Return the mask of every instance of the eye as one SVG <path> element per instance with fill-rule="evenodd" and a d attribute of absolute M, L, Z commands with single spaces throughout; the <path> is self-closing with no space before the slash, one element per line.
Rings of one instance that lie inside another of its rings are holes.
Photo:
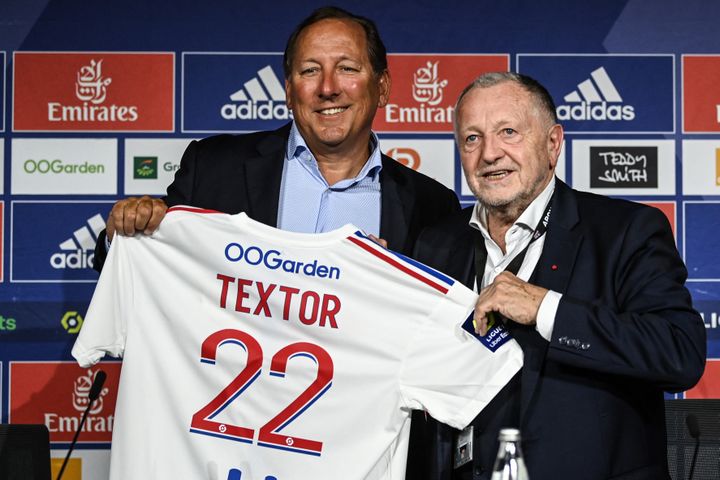
<path fill-rule="evenodd" d="M 479 140 L 479 136 L 475 134 L 470 134 L 472 135 L 468 135 L 465 139 L 465 144 L 471 144 L 475 143 Z"/>
<path fill-rule="evenodd" d="M 517 134 L 517 133 L 518 132 L 511 128 L 505 128 L 501 130 L 501 134 L 506 137 L 511 137 Z"/>
<path fill-rule="evenodd" d="M 306 67 L 301 69 L 300 71 L 300 75 L 306 76 L 307 75 L 311 75 L 319 71 L 319 67 L 315 66 L 309 66 L 311 67 Z"/>
<path fill-rule="evenodd" d="M 339 66 L 339 68 L 340 71 L 350 73 L 354 73 L 359 72 L 359 69 L 355 67 L 348 65 L 343 65 Z"/>

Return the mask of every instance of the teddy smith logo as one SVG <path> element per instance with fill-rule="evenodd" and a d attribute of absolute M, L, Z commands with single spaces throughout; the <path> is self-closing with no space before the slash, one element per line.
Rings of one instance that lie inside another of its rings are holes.
<path fill-rule="evenodd" d="M 75 96 L 82 103 L 71 105 L 64 105 L 59 102 L 48 102 L 48 120 L 52 122 L 68 121 L 85 122 L 134 122 L 138 120 L 138 107 L 134 105 L 127 105 L 105 104 L 108 88 L 112 83 L 112 78 L 103 75 L 102 69 L 103 59 L 91 59 L 89 65 L 82 66 L 77 73 L 75 85 Z"/>

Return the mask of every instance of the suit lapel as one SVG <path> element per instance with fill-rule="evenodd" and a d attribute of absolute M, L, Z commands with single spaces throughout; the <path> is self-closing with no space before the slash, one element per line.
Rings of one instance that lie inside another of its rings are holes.
<path fill-rule="evenodd" d="M 412 211 L 414 207 L 414 192 L 405 178 L 399 175 L 395 160 L 382 154 L 382 169 L 380 174 L 381 194 L 381 214 L 380 237 L 388 241 L 389 248 L 399 251 L 404 251 Z"/>
<path fill-rule="evenodd" d="M 252 158 L 248 158 L 242 165 L 245 170 L 246 189 L 248 197 L 248 215 L 255 220 L 270 226 L 277 226 L 278 209 L 285 153 L 285 147 L 289 133 L 290 126 L 289 124 L 275 132 L 258 143 L 257 148 L 258 155 Z"/>
<path fill-rule="evenodd" d="M 577 254 L 582 241 L 582 235 L 576 226 L 579 221 L 576 199 L 571 189 L 561 181 L 557 180 L 550 221 L 542 253 L 535 270 L 529 282 L 560 293 L 566 292 Z M 534 330 L 526 336 L 526 343 L 523 347 L 525 356 L 522 377 L 521 419 L 524 418 L 536 388 L 539 376 L 542 369 L 547 350 L 549 344 Z"/>

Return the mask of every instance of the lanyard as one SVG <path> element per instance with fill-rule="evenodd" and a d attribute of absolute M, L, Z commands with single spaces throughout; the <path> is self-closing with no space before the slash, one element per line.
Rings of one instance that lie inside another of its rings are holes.
<path fill-rule="evenodd" d="M 546 233 L 550 218 L 552 201 L 554 196 L 554 193 L 548 202 L 539 222 L 536 226 L 529 242 L 521 252 L 515 256 L 504 270 L 517 275 L 526 255 L 527 251 L 532 243 L 539 239 Z M 485 245 L 485 239 L 479 230 L 475 237 L 475 264 L 478 293 L 481 289 L 487 258 L 487 251 Z"/>

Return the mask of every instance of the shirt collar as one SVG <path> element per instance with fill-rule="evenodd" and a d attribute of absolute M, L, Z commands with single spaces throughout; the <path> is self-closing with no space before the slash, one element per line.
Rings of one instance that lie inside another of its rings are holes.
<path fill-rule="evenodd" d="M 555 188 L 556 179 L 554 178 L 545 188 L 530 204 L 523 212 L 513 225 L 518 225 L 533 231 L 539 223 L 546 207 L 551 198 Z M 474 207 L 471 218 L 469 222 L 470 226 L 480 231 L 486 239 L 491 239 L 487 227 L 487 210 L 478 200 Z"/>
<path fill-rule="evenodd" d="M 371 154 L 361 170 L 355 178 L 343 180 L 333 186 L 340 186 L 341 183 L 347 186 L 368 177 L 375 180 L 379 179 L 379 173 L 382 168 L 382 158 L 379 145 L 379 139 L 375 133 L 371 131 L 370 142 Z M 297 161 L 304 158 L 309 158 L 314 167 L 314 172 L 321 178 L 316 159 L 308 147 L 295 122 L 293 120 L 288 140 L 286 154 L 287 161 Z"/>

